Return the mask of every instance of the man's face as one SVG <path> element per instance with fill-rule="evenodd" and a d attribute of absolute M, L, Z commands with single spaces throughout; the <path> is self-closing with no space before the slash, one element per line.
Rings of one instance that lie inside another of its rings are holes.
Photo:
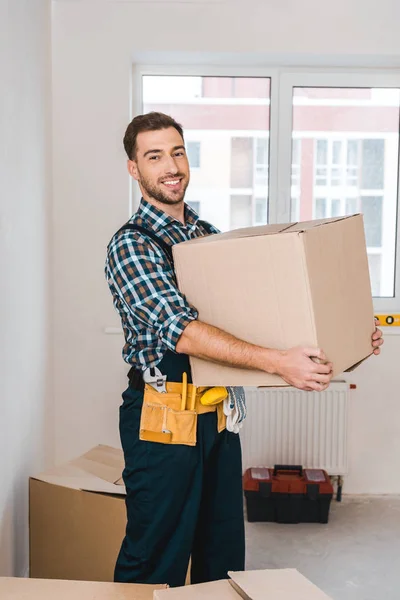
<path fill-rule="evenodd" d="M 163 204 L 176 205 L 183 202 L 190 177 L 189 166 L 183 140 L 178 131 L 172 127 L 165 129 L 139 133 L 137 137 L 137 146 L 136 159 L 128 162 L 128 169 L 131 175 L 138 181 L 144 197 L 148 197 Z"/>

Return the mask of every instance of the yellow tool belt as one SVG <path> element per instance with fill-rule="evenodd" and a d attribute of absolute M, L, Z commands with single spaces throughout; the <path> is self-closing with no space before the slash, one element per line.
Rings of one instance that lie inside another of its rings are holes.
<path fill-rule="evenodd" d="M 200 387 L 196 389 L 191 383 L 184 387 L 182 383 L 166 382 L 167 393 L 159 393 L 151 385 L 145 384 L 144 396 L 140 426 L 140 440 L 171 444 L 179 444 L 195 446 L 197 439 L 197 419 L 198 415 L 217 411 L 217 428 L 220 433 L 226 426 L 226 417 L 223 411 L 223 402 L 214 405 L 204 406 L 200 401 L 203 393 L 210 388 Z"/>

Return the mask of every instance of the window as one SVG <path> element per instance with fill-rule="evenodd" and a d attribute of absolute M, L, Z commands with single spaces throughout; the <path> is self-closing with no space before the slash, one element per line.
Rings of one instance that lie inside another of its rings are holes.
<path fill-rule="evenodd" d="M 200 214 L 200 203 L 201 202 L 197 201 L 188 200 L 187 203 L 199 216 Z"/>
<path fill-rule="evenodd" d="M 345 87 L 328 85 L 296 85 L 293 75 L 291 85 L 286 88 L 291 93 L 292 115 L 292 139 L 301 138 L 303 142 L 302 175 L 300 186 L 300 220 L 306 220 L 362 213 L 364 218 L 365 233 L 373 294 L 377 298 L 382 298 L 381 306 L 390 307 L 396 298 L 396 255 L 398 200 L 399 128 L 400 100 L 400 78 L 396 88 L 391 88 L 364 86 L 354 87 L 354 80 L 348 79 L 349 85 Z M 335 77 L 312 75 L 304 79 L 326 81 Z M 292 155 L 294 151 L 294 144 L 292 140 Z"/>
<path fill-rule="evenodd" d="M 197 211 L 201 208 L 202 216 L 223 230 L 267 223 L 298 221 L 363 213 L 366 242 L 376 311 L 400 311 L 400 263 L 397 225 L 399 208 L 398 195 L 400 74 L 369 72 L 289 72 L 258 69 L 181 67 L 178 74 L 166 66 L 150 70 L 144 68 L 141 77 L 142 101 L 141 111 L 158 110 L 170 114 L 183 124 L 192 180 L 185 199 Z"/>
<path fill-rule="evenodd" d="M 356 198 L 347 198 L 345 201 L 345 210 L 344 214 L 346 215 L 350 215 L 357 214 L 358 210 L 358 199 Z"/>
<path fill-rule="evenodd" d="M 231 140 L 231 159 L 230 163 L 231 167 L 231 188 L 251 188 L 253 181 L 253 142 L 252 138 L 246 137 L 233 137 Z"/>
<path fill-rule="evenodd" d="M 183 124 L 187 151 L 191 172 L 191 180 L 186 196 L 186 201 L 201 201 L 202 216 L 224 232 L 234 227 L 264 223 L 268 222 L 269 168 L 270 78 L 265 76 L 199 75 L 178 75 L 164 73 L 159 75 L 146 73 L 141 76 L 142 98 L 141 111 L 160 111 L 169 114 Z"/>
<path fill-rule="evenodd" d="M 327 216 L 327 203 L 326 198 L 316 198 L 315 205 L 315 218 L 318 219 L 325 219 Z"/>
<path fill-rule="evenodd" d="M 267 137 L 263 138 L 255 138 L 255 162 L 254 185 L 268 188 L 268 181 L 269 159 L 268 155 L 269 153 L 269 142 Z"/>
<path fill-rule="evenodd" d="M 299 222 L 300 220 L 300 199 L 298 196 L 292 195 L 291 198 L 291 221 L 295 222 Z"/>
<path fill-rule="evenodd" d="M 359 140 L 347 140 L 346 161 L 346 186 L 355 186 L 358 184 L 359 166 L 360 144 Z"/>
<path fill-rule="evenodd" d="M 332 185 L 336 186 L 340 185 L 343 176 L 342 155 L 343 145 L 342 141 L 334 140 L 332 143 L 332 156 L 331 177 L 331 181 Z"/>
<path fill-rule="evenodd" d="M 364 217 L 366 241 L 367 247 L 374 248 L 382 248 L 382 212 L 383 196 L 361 196 L 361 211 Z"/>
<path fill-rule="evenodd" d="M 291 220 L 296 222 L 300 220 L 300 201 L 301 179 L 301 139 L 297 138 L 292 138 L 292 152 L 291 175 Z"/>
<path fill-rule="evenodd" d="M 252 197 L 249 195 L 235 195 L 231 197 L 231 201 L 230 218 L 231 224 L 230 228 L 234 229 L 242 227 L 248 227 L 252 225 Z"/>
<path fill-rule="evenodd" d="M 186 141 L 186 149 L 189 162 L 191 168 L 200 168 L 200 142 L 194 141 Z"/>
<path fill-rule="evenodd" d="M 294 138 L 292 141 L 292 163 L 291 178 L 291 182 L 292 186 L 296 187 L 300 186 L 301 162 L 301 140 Z"/>
<path fill-rule="evenodd" d="M 254 221 L 256 225 L 260 225 L 268 223 L 268 198 L 258 197 L 255 200 L 255 214 Z"/>
<path fill-rule="evenodd" d="M 382 139 L 364 139 L 362 143 L 362 185 L 363 189 L 383 189 L 384 185 L 384 167 L 385 163 L 384 156 L 384 145 L 385 141 Z"/>
<path fill-rule="evenodd" d="M 382 260 L 382 256 L 379 254 L 369 254 L 368 258 L 370 275 L 371 281 L 372 293 L 374 297 L 380 296 L 379 295 L 381 287 L 381 280 Z"/>
<path fill-rule="evenodd" d="M 339 199 L 333 199 L 331 202 L 331 216 L 333 217 L 337 217 L 343 214 L 341 208 L 341 200 Z"/>
<path fill-rule="evenodd" d="M 327 185 L 328 171 L 327 173 L 328 155 L 328 144 L 326 140 L 317 139 L 316 142 L 316 185 L 320 185 L 323 186 Z"/>

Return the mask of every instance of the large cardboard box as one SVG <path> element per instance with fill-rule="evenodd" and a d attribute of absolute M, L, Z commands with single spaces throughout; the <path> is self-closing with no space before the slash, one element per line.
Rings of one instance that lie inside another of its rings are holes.
<path fill-rule="evenodd" d="M 122 451 L 108 446 L 98 446 L 79 458 L 61 466 L 45 472 L 30 479 L 30 576 L 34 578 L 97 581 L 112 582 L 116 560 L 125 532 L 126 523 L 125 498 L 125 489 L 121 477 L 124 464 Z"/>
<path fill-rule="evenodd" d="M 198 310 L 200 320 L 220 328 L 243 340 L 260 346 L 281 349 L 302 345 L 322 348 L 334 367 L 334 376 L 352 368 L 372 353 L 371 336 L 374 330 L 374 314 L 362 215 L 291 224 L 254 227 L 192 240 L 173 246 L 175 266 L 179 288 Z M 233 368 L 191 357 L 192 377 L 197 386 L 228 385 L 259 386 L 278 386 L 286 384 L 280 377 L 262 372 Z"/>
<path fill-rule="evenodd" d="M 103 583 L 47 580 L 16 578 L 0 578 L 0 596 L 1 600 L 152 600 L 154 591 L 165 588 L 166 586 L 131 584 L 123 584 Z"/>
<path fill-rule="evenodd" d="M 171 589 L 159 590 L 154 591 L 154 600 L 206 600 L 210 599 L 227 600 L 239 600 L 244 598 L 248 600 L 330 600 L 328 596 L 303 576 L 295 569 L 276 569 L 270 570 L 252 571 L 229 573 L 231 579 Z"/>

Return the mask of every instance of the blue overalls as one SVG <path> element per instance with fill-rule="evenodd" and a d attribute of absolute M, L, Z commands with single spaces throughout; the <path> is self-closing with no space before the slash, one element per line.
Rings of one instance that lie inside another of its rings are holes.
<path fill-rule="evenodd" d="M 165 444 L 139 440 L 139 430 L 143 392 L 129 386 L 123 394 L 123 403 L 120 409 L 120 434 L 125 460 L 123 477 L 126 488 L 127 528 L 115 569 L 115 582 L 166 583 L 173 587 L 184 585 L 190 556 L 192 557 L 191 582 L 198 583 L 227 578 L 227 572 L 244 570 L 244 556 L 245 552 L 241 452 L 239 436 L 226 430 L 217 433 L 217 412 L 198 415 L 196 446 Z M 168 350 L 158 367 L 169 381 L 181 382 L 184 371 L 191 383 L 189 359 L 186 355 L 180 355 Z"/>

